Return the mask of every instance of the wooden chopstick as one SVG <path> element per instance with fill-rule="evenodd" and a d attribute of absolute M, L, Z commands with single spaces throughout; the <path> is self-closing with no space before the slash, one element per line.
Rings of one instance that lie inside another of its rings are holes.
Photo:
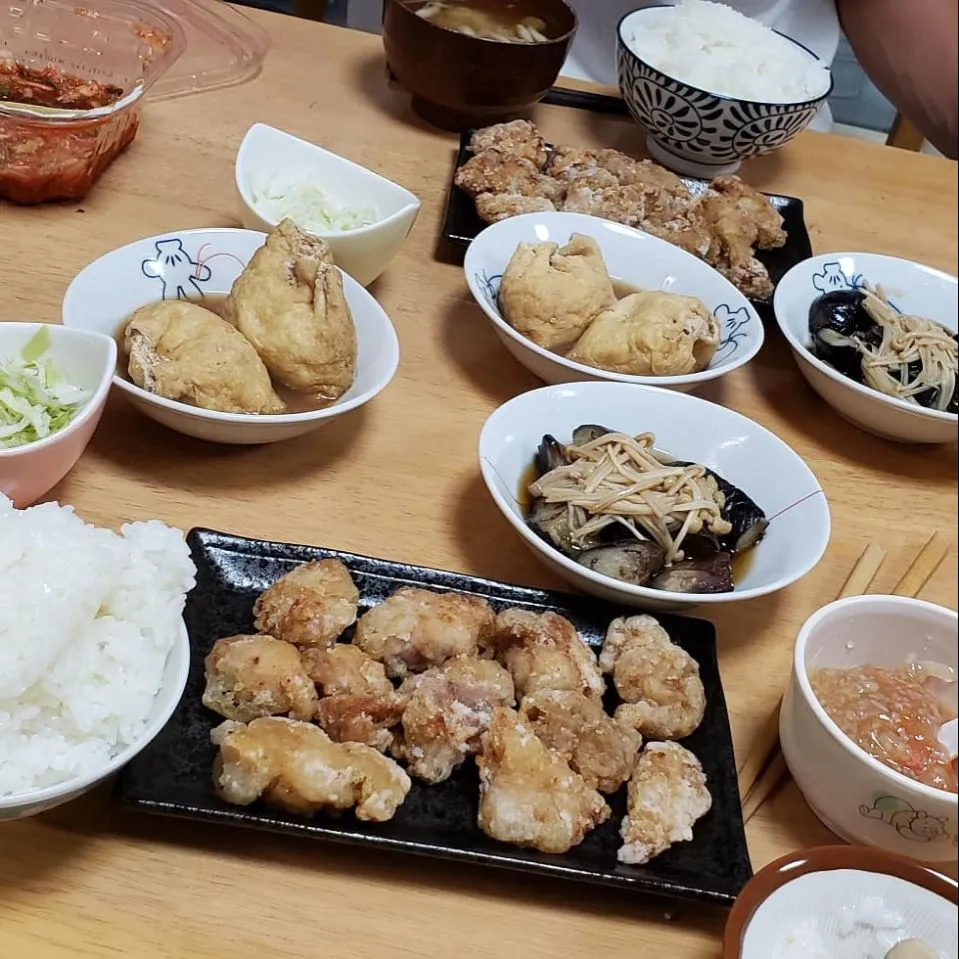
<path fill-rule="evenodd" d="M 773 714 L 764 726 L 742 768 L 740 780 L 740 795 L 743 806 L 744 824 L 749 821 L 788 773 L 782 754 L 778 749 L 778 720 L 782 699 L 780 698 Z M 893 590 L 893 595 L 915 598 L 931 578 L 949 551 L 950 541 L 939 531 L 935 531 L 914 559 Z M 876 544 L 869 544 L 862 553 L 839 593 L 839 598 L 864 594 L 875 577 L 886 555 L 886 551 Z M 747 772 L 753 779 L 745 780 Z"/>
<path fill-rule="evenodd" d="M 746 759 L 738 771 L 741 802 L 745 802 L 750 793 L 756 786 L 764 769 L 774 756 L 778 748 L 779 715 L 782 697 L 780 697 L 772 713 L 759 732 Z M 866 591 L 874 578 L 886 555 L 885 549 L 875 543 L 870 543 L 862 552 L 839 592 L 839 598 L 861 594 Z"/>

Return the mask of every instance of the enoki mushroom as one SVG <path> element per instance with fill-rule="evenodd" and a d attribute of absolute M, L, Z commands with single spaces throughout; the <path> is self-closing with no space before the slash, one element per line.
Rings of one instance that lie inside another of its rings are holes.
<path fill-rule="evenodd" d="M 653 434 L 641 434 L 635 437 L 620 433 L 609 433 L 580 446 L 564 447 L 569 463 L 551 470 L 530 485 L 530 493 L 550 503 L 566 503 L 572 542 L 581 548 L 590 537 L 611 524 L 620 524 L 639 540 L 652 539 L 665 549 L 667 565 L 683 559 L 682 542 L 687 535 L 707 530 L 717 535 L 729 534 L 732 525 L 720 515 L 725 500 L 713 477 L 700 465 L 671 465 L 656 456 Z"/>
<path fill-rule="evenodd" d="M 956 342 L 948 331 L 938 323 L 918 316 L 900 314 L 890 305 L 881 288 L 871 289 L 866 288 L 863 306 L 867 313 L 882 330 L 882 340 L 875 348 L 856 340 L 851 342 L 862 354 L 862 373 L 866 384 L 887 395 L 915 402 L 914 397 L 929 390 L 938 391 L 930 408 L 945 411 L 955 390 L 959 353 Z M 917 363 L 919 371 L 910 379 L 910 365 Z"/>

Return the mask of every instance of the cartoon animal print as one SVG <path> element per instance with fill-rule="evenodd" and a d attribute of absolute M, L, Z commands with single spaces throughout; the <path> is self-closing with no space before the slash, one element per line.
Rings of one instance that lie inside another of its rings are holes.
<path fill-rule="evenodd" d="M 877 795 L 872 806 L 861 805 L 859 811 L 864 818 L 881 821 L 893 827 L 901 837 L 912 841 L 926 843 L 949 838 L 946 826 L 948 822 L 947 817 L 931 816 L 926 811 L 918 810 L 905 800 L 889 795 Z"/>
<path fill-rule="evenodd" d="M 155 242 L 155 256 L 144 260 L 140 266 L 145 276 L 159 280 L 162 285 L 162 299 L 179 299 L 192 297 L 204 293 L 199 284 L 211 280 L 211 268 L 194 260 L 184 249 L 182 239 L 174 238 Z"/>

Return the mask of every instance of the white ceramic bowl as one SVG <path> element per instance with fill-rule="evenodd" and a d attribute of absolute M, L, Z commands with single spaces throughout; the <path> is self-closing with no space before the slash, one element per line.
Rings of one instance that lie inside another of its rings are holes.
<path fill-rule="evenodd" d="M 82 330 L 67 329 L 58 325 L 47 325 L 51 344 L 46 355 L 61 373 L 66 381 L 90 392 L 90 398 L 69 424 L 57 433 L 25 446 L 0 450 L 0 492 L 11 499 L 16 507 L 25 508 L 39 499 L 59 482 L 74 466 L 89 442 L 101 418 L 116 366 L 117 346 L 111 337 Z M 0 361 L 16 358 L 42 325 L 36 323 L 0 322 Z"/>
<path fill-rule="evenodd" d="M 921 784 L 890 769 L 852 743 L 822 709 L 809 684 L 808 671 L 820 667 L 851 667 L 864 664 L 889 667 L 900 666 L 911 656 L 957 668 L 957 613 L 922 601 L 892 596 L 868 595 L 836 601 L 819 610 L 805 622 L 796 640 L 792 675 L 786 690 L 780 715 L 780 745 L 793 778 L 812 809 L 828 828 L 847 841 L 875 846 L 925 862 L 956 861 L 959 832 L 956 795 Z M 956 710 L 957 683 L 941 684 L 941 693 Z"/>
<path fill-rule="evenodd" d="M 140 737 L 133 743 L 127 746 L 95 773 L 65 781 L 56 785 L 0 798 L 0 821 L 16 819 L 37 814 L 72 800 L 89 791 L 118 771 L 147 746 L 162 730 L 178 704 L 185 688 L 189 670 L 190 654 L 189 638 L 185 624 L 181 622 L 180 632 L 168 656 L 159 690 L 155 697 L 147 723 Z"/>
<path fill-rule="evenodd" d="M 266 239 L 263 233 L 233 229 L 202 229 L 176 232 L 136 241 L 102 256 L 82 270 L 69 285 L 62 306 L 63 325 L 114 335 L 136 309 L 163 299 L 226 294 L 245 265 Z M 399 345 L 393 326 L 380 305 L 360 284 L 344 273 L 344 290 L 356 327 L 358 346 L 356 377 L 350 389 L 333 404 L 321 410 L 273 415 L 241 414 L 209 411 L 153 394 L 116 375 L 113 381 L 130 399 L 145 415 L 170 428 L 199 439 L 232 444 L 255 444 L 275 442 L 305 434 L 370 401 L 389 384 L 399 363 Z"/>
<path fill-rule="evenodd" d="M 413 227 L 420 208 L 420 201 L 413 193 L 372 171 L 325 149 L 262 123 L 250 127 L 240 146 L 235 163 L 235 184 L 241 222 L 248 229 L 269 232 L 278 222 L 261 214 L 254 203 L 251 187 L 262 180 L 284 184 L 310 179 L 338 206 L 375 209 L 380 219 L 370 225 L 345 231 L 316 233 L 328 241 L 338 265 L 363 286 L 369 285 L 383 272 Z"/>
<path fill-rule="evenodd" d="M 630 113 L 647 132 L 647 146 L 652 156 L 664 165 L 686 175 L 709 178 L 735 172 L 744 158 L 765 154 L 781 147 L 809 124 L 832 91 L 833 83 L 819 96 L 810 100 L 791 103 L 775 103 L 746 100 L 715 94 L 663 73 L 641 58 L 627 44 L 625 38 L 649 26 L 663 14 L 662 8 L 673 4 L 658 4 L 633 11 L 620 20 L 617 32 L 617 63 L 619 88 Z M 784 36 L 786 40 L 805 51 L 813 61 L 819 59 L 802 44 Z"/>
<path fill-rule="evenodd" d="M 892 303 L 902 311 L 935 320 L 953 332 L 957 331 L 957 278 L 917 263 L 889 256 L 855 252 L 823 254 L 796 264 L 780 281 L 774 295 L 774 309 L 777 321 L 792 350 L 801 372 L 816 392 L 844 418 L 867 431 L 885 438 L 910 443 L 955 443 L 957 439 L 957 415 L 926 409 L 906 401 L 884 395 L 846 377 L 812 354 L 809 348 L 808 316 L 811 303 L 822 294 L 839 289 L 857 289 L 865 282 L 882 288 Z"/>
<path fill-rule="evenodd" d="M 829 540 L 830 522 L 825 496 L 815 477 L 797 454 L 770 432 L 740 414 L 691 395 L 650 387 L 611 383 L 584 383 L 544 387 L 516 397 L 494 411 L 484 424 L 479 441 L 479 459 L 483 478 L 497 506 L 511 525 L 542 562 L 578 588 L 610 601 L 659 611 L 744 601 L 783 589 L 806 574 L 820 559 Z M 680 458 L 703 463 L 751 496 L 771 520 L 766 536 L 755 548 L 755 555 L 734 592 L 694 595 L 636 586 L 593 572 L 555 550 L 529 528 L 518 495 L 543 434 L 550 433 L 561 442 L 569 442 L 573 429 L 588 422 L 634 434 L 649 432 L 655 434 L 657 447 Z"/>
<path fill-rule="evenodd" d="M 565 212 L 550 212 L 519 215 L 494 223 L 480 232 L 467 249 L 464 264 L 467 283 L 474 298 L 492 322 L 496 333 L 511 354 L 540 379 L 552 384 L 581 381 L 601 381 L 653 385 L 686 392 L 726 374 L 750 361 L 760 350 L 764 337 L 763 324 L 751 304 L 735 287 L 711 267 L 673 244 L 627 226 L 584 214 Z M 721 343 L 708 368 L 698 373 L 676 376 L 636 376 L 600 370 L 568 359 L 538 345 L 513 328 L 501 315 L 498 305 L 499 283 L 511 257 L 520 241 L 566 243 L 573 232 L 592 236 L 601 248 L 608 271 L 616 280 L 641 288 L 659 290 L 699 297 L 716 316 L 721 328 Z"/>

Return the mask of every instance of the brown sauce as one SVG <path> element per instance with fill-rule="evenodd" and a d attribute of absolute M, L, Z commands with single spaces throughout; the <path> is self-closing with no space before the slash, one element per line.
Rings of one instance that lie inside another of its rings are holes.
<path fill-rule="evenodd" d="M 273 380 L 273 389 L 286 405 L 288 413 L 310 412 L 324 409 L 331 405 L 329 400 L 305 393 L 294 391 Z M 185 298 L 185 301 L 202 307 L 229 321 L 230 317 L 229 294 L 211 294 Z M 114 337 L 118 346 L 116 374 L 125 380 L 132 383 L 128 368 L 128 355 L 125 348 L 125 330 L 132 316 L 123 319 L 114 332 Z M 246 415 L 259 415 L 251 413 Z"/>

